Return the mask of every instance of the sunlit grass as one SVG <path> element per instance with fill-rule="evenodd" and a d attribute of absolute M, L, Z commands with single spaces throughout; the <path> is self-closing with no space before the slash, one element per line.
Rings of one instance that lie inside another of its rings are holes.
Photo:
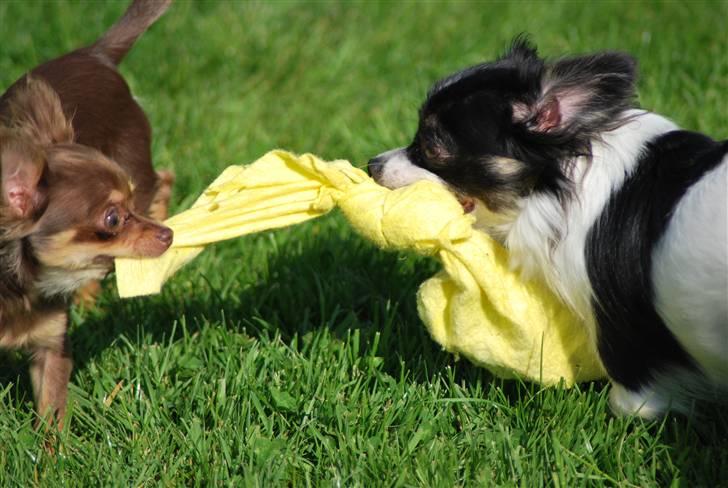
<path fill-rule="evenodd" d="M 675 417 L 653 423 L 611 417 L 604 384 L 589 384 L 570 390 L 503 381 L 444 352 L 428 337 L 415 312 L 414 295 L 418 284 L 436 271 L 436 264 L 424 258 L 380 252 L 353 234 L 341 217 L 336 215 L 297 227 L 248 237 L 211 248 L 173 279 L 159 296 L 120 302 L 110 281 L 95 310 L 74 310 L 72 336 L 76 366 L 71 388 L 71 414 L 55 457 L 47 456 L 43 436 L 32 429 L 34 418 L 25 357 L 16 353 L 3 354 L 0 378 L 0 481 L 2 485 L 184 485 L 207 484 L 379 486 L 589 486 L 717 486 L 728 481 L 727 415 L 718 412 L 699 422 Z M 183 209 L 226 164 L 249 162 L 275 146 L 361 163 L 382 150 L 407 143 L 415 126 L 417 106 L 434 79 L 501 53 L 513 35 L 529 31 L 547 56 L 604 49 L 626 49 L 641 60 L 640 103 L 670 116 L 683 126 L 724 138 L 728 135 L 727 2 L 354 2 L 179 2 L 134 48 L 122 70 L 152 120 L 156 165 L 176 171 L 175 209 Z M 0 2 L 0 86 L 6 87 L 31 66 L 94 39 L 124 10 L 125 2 L 9 2 Z"/>

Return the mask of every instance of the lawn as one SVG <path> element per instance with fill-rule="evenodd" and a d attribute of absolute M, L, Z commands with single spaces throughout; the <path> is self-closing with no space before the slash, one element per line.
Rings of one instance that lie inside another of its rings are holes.
<path fill-rule="evenodd" d="M 35 431 L 26 356 L 13 352 L 0 356 L 0 486 L 192 485 L 313 486 L 728 486 L 728 414 L 714 409 L 701 419 L 670 417 L 653 423 L 610 415 L 605 383 L 586 384 L 569 390 L 495 379 L 486 371 L 442 351 L 427 334 L 416 313 L 414 297 L 418 284 L 436 271 L 436 264 L 425 258 L 379 251 L 353 233 L 339 214 L 296 227 L 247 237 L 213 247 L 171 280 L 160 296 L 120 301 L 110 279 L 96 308 L 72 310 L 75 363 L 68 428 L 56 439 L 58 455 L 48 456 L 43 435 Z M 498 55 L 516 33 L 530 32 L 545 56 L 612 48 L 630 51 L 641 61 L 640 104 L 669 116 L 685 127 L 728 138 L 728 2 L 374 2 L 238 2 L 180 1 L 140 40 L 121 68 L 154 127 L 154 164 L 177 172 L 173 209 L 183 210 L 227 164 L 249 162 L 275 147 L 364 163 L 382 150 L 405 144 L 413 132 L 419 104 L 431 82 L 457 69 Z M 3 89 L 33 65 L 95 39 L 125 9 L 125 2 L 12 0 L 0 3 L 0 85 Z"/>

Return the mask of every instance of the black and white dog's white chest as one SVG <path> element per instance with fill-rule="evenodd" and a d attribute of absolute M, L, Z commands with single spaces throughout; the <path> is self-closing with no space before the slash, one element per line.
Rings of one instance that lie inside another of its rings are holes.
<path fill-rule="evenodd" d="M 661 376 L 687 370 L 728 379 L 728 368 L 724 354 L 728 352 L 728 240 L 726 230 L 728 142 L 717 143 L 704 135 L 683 131 L 670 131 L 645 144 L 632 171 L 611 195 L 589 230 L 584 244 L 586 270 L 592 291 L 592 302 L 599 354 L 611 378 L 631 392 L 649 389 Z"/>

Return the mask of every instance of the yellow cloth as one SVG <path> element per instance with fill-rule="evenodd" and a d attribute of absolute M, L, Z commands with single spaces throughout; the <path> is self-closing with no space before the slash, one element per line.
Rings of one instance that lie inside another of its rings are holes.
<path fill-rule="evenodd" d="M 558 383 L 562 378 L 566 385 L 604 377 L 604 372 L 582 324 L 544 285 L 535 282 L 523 283 L 509 267 L 506 251 L 485 234 L 472 228 L 473 217 L 463 213 L 462 207 L 449 191 L 436 183 L 423 181 L 393 191 L 379 186 L 362 171 L 343 161 L 328 163 L 308 154 L 298 157 L 284 151 L 271 151 L 249 166 L 229 166 L 208 188 L 189 210 L 172 217 L 166 223 L 175 231 L 174 244 L 163 256 L 153 259 L 116 259 L 117 286 L 122 297 L 158 293 L 164 281 L 203 250 L 207 244 L 259 231 L 291 225 L 325 214 L 338 205 L 356 231 L 383 249 L 407 249 L 439 258 L 444 268 L 420 286 L 417 296 L 418 310 L 432 337 L 448 351 L 461 355 L 503 377 L 520 377 L 545 384 Z"/>

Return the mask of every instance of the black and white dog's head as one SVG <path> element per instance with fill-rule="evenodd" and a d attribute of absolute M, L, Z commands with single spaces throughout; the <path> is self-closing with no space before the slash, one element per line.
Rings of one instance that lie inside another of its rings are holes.
<path fill-rule="evenodd" d="M 435 84 L 421 108 L 417 132 L 409 146 L 380 154 L 369 162 L 369 171 L 378 183 L 391 188 L 400 187 L 421 179 L 432 179 L 444 182 L 459 196 L 466 210 L 479 209 L 478 218 L 484 213 L 491 222 L 481 222 L 487 226 L 507 226 L 518 212 L 521 199 L 535 192 L 549 192 L 562 198 L 569 189 L 569 162 L 576 156 L 589 155 L 592 141 L 600 133 L 619 123 L 619 115 L 629 108 L 634 98 L 635 62 L 628 54 L 608 52 L 548 62 L 539 57 L 534 46 L 525 37 L 517 37 L 505 55 L 495 61 L 468 68 Z"/>

